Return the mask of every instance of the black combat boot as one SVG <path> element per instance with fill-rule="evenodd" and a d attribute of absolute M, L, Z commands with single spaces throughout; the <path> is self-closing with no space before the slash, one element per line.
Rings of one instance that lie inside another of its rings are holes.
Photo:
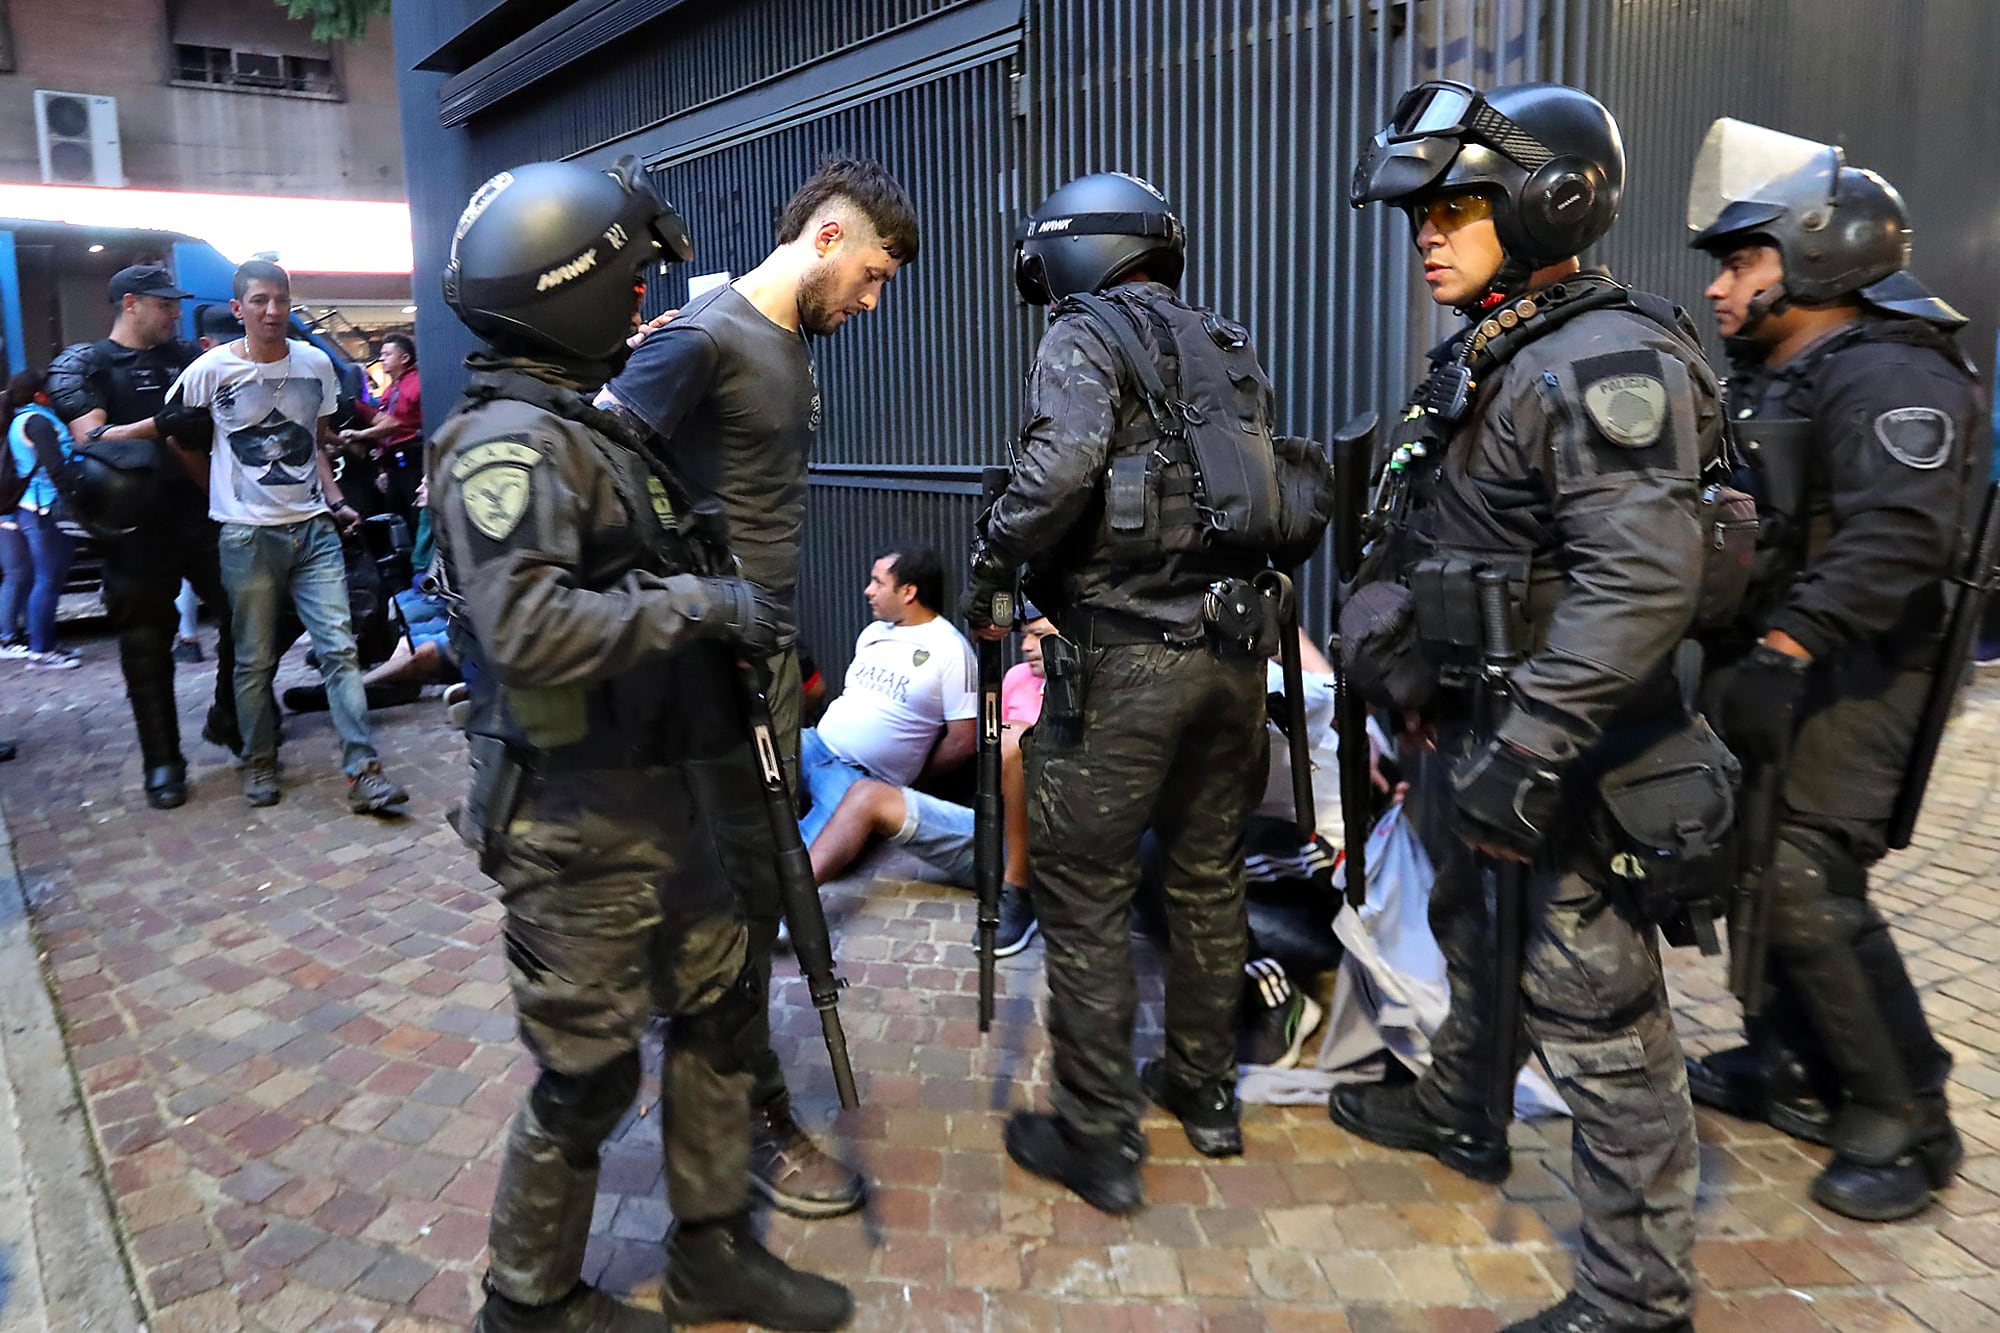
<path fill-rule="evenodd" d="M 1217 1158 L 1241 1155 L 1243 1148 L 1239 1105 L 1232 1080 L 1219 1079 L 1197 1084 L 1184 1084 L 1171 1079 L 1164 1060 L 1152 1060 L 1140 1067 L 1140 1083 L 1153 1103 L 1179 1118 L 1190 1144 L 1205 1157 Z"/>
<path fill-rule="evenodd" d="M 1853 1129 L 1847 1116 L 1842 1117 L 1842 1146 L 1811 1186 L 1811 1198 L 1833 1212 L 1862 1221 L 1892 1221 L 1918 1214 L 1931 1203 L 1935 1191 L 1948 1185 L 1963 1164 L 1964 1148 L 1941 1094 L 1917 1099 L 1912 1125 L 1880 1125 L 1878 1134 Z"/>
<path fill-rule="evenodd" d="M 1803 1063 L 1787 1049 L 1773 1045 L 1764 1051 L 1750 1044 L 1687 1060 L 1687 1072 L 1693 1101 L 1743 1119 L 1764 1122 L 1798 1139 L 1820 1145 L 1832 1144 L 1834 1111 L 1814 1091 Z"/>
<path fill-rule="evenodd" d="M 567 1296 L 553 1304 L 534 1306 L 517 1303 L 495 1291 L 489 1281 L 483 1284 L 486 1299 L 473 1324 L 473 1333 L 672 1333 L 673 1325 L 665 1314 L 623 1304 L 581 1282 Z"/>
<path fill-rule="evenodd" d="M 789 1267 L 760 1244 L 747 1212 L 734 1217 L 702 1223 L 676 1223 L 668 1239 L 663 1305 L 671 1317 L 684 1323 L 741 1322 L 790 1333 L 811 1333 L 842 1328 L 854 1312 L 849 1290 L 835 1281 Z"/>
<path fill-rule="evenodd" d="M 1692 1333 L 1693 1327 L 1691 1320 L 1684 1319 L 1664 1324 L 1654 1323 L 1639 1324 L 1612 1315 L 1589 1303 L 1573 1290 L 1556 1305 L 1524 1320 L 1508 1325 L 1500 1333 Z"/>
<path fill-rule="evenodd" d="M 1432 1117 L 1416 1100 L 1416 1082 L 1337 1085 L 1329 1097 L 1329 1118 L 1351 1133 L 1382 1146 L 1425 1153 L 1476 1182 L 1494 1184 L 1505 1180 L 1511 1172 L 1511 1154 L 1504 1133 L 1489 1125 L 1476 1129 L 1445 1124 Z"/>
<path fill-rule="evenodd" d="M 858 1171 L 821 1150 L 795 1121 L 787 1093 L 782 1093 L 751 1111 L 751 1174 L 753 1187 L 777 1210 L 806 1219 L 840 1216 L 860 1208 L 866 1196 L 865 1180 Z"/>
<path fill-rule="evenodd" d="M 132 707 L 144 774 L 143 785 L 148 804 L 157 809 L 175 809 L 186 801 L 186 764 L 179 748 L 179 732 L 171 674 L 162 679 L 128 680 L 128 698 Z"/>
<path fill-rule="evenodd" d="M 1086 1136 L 1075 1133 L 1058 1116 L 1018 1111 L 1006 1122 L 1003 1137 L 1008 1156 L 1028 1172 L 1063 1185 L 1097 1209 L 1114 1215 L 1133 1212 L 1144 1204 L 1143 1184 L 1139 1169 L 1147 1154 L 1143 1133 L 1134 1127 L 1112 1136 Z"/>

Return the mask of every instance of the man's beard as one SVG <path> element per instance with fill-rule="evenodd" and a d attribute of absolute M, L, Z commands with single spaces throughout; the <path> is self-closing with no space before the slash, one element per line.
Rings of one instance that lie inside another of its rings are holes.
<path fill-rule="evenodd" d="M 831 285 L 833 277 L 830 265 L 821 264 L 808 271 L 800 280 L 798 292 L 799 317 L 802 332 L 809 336 L 827 336 L 838 328 L 837 314 L 828 298 L 828 289 Z"/>

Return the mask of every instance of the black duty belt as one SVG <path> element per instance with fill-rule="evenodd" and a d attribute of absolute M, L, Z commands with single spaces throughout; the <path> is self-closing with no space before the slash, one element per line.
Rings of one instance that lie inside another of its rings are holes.
<path fill-rule="evenodd" d="M 1198 632 L 1190 638 L 1164 623 L 1140 616 L 1101 608 L 1074 608 L 1064 616 L 1061 628 L 1065 635 L 1074 639 L 1082 650 L 1111 646 L 1152 645 L 1189 649 L 1207 646 L 1206 636 Z"/>

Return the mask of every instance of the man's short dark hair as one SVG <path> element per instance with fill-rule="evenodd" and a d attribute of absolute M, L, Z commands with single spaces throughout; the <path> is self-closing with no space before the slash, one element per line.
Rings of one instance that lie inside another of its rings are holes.
<path fill-rule="evenodd" d="M 382 336 L 380 341 L 382 350 L 386 350 L 392 344 L 401 348 L 405 356 L 413 367 L 417 362 L 416 346 L 413 339 L 410 335 L 400 332 L 392 332 Z"/>
<path fill-rule="evenodd" d="M 253 259 L 240 264 L 235 271 L 232 286 L 232 296 L 238 300 L 243 299 L 253 282 L 264 282 L 278 286 L 289 294 L 290 290 L 290 277 L 285 269 L 273 262 Z"/>
<path fill-rule="evenodd" d="M 917 601 L 933 613 L 941 614 L 944 605 L 943 572 L 941 557 L 935 548 L 923 543 L 906 543 L 886 546 L 875 552 L 874 561 L 889 560 L 889 573 L 898 586 L 909 585 L 915 586 Z"/>
<path fill-rule="evenodd" d="M 867 159 L 840 157 L 826 159 L 808 180 L 798 188 L 781 213 L 777 223 L 777 240 L 781 244 L 796 240 L 830 201 L 841 200 L 850 204 L 866 218 L 893 257 L 903 263 L 915 262 L 919 248 L 919 229 L 914 207 L 906 191 L 880 163 Z"/>
<path fill-rule="evenodd" d="M 235 316 L 227 304 L 211 304 L 202 307 L 197 318 L 197 331 L 200 336 L 222 341 L 226 341 L 242 336 L 245 332 L 242 321 Z"/>

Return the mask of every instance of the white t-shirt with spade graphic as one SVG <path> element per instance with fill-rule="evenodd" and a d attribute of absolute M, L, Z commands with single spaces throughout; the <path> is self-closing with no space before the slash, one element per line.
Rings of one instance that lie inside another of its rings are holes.
<path fill-rule="evenodd" d="M 249 359 L 243 338 L 210 349 L 191 363 L 169 391 L 168 399 L 208 409 L 216 427 L 211 457 L 210 516 L 220 522 L 264 526 L 290 525 L 327 512 L 316 460 L 319 420 L 337 411 L 338 380 L 329 356 L 308 342 L 288 339 L 286 358 L 264 363 Z"/>
<path fill-rule="evenodd" d="M 819 737 L 833 752 L 892 785 L 907 786 L 921 772 L 945 722 L 977 717 L 976 658 L 968 640 L 950 621 L 940 616 L 918 625 L 896 625 L 876 620 L 860 633 L 841 695 L 832 700 L 818 725 Z"/>

